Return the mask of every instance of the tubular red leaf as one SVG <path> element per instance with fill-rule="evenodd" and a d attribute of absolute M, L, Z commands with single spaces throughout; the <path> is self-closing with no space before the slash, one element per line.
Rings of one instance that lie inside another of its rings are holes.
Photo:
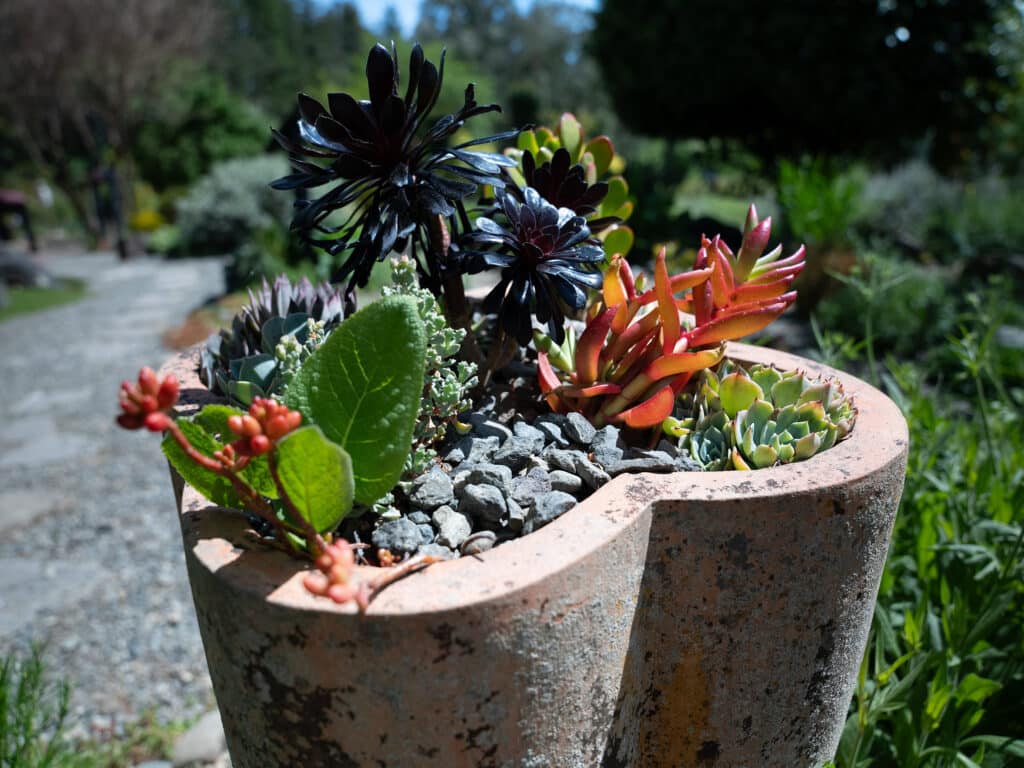
<path fill-rule="evenodd" d="M 621 413 L 616 417 L 616 421 L 621 421 L 633 428 L 648 428 L 658 425 L 671 414 L 675 398 L 671 386 L 665 386 L 660 389 L 652 396 L 643 402 Z"/>
<path fill-rule="evenodd" d="M 577 343 L 575 359 L 576 364 L 577 384 L 584 387 L 597 380 L 599 358 L 616 312 L 616 308 L 608 308 L 591 320 Z"/>

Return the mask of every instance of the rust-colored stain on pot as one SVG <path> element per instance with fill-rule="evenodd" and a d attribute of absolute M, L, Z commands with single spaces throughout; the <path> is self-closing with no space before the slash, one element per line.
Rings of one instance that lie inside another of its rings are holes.
<path fill-rule="evenodd" d="M 381 594 L 365 616 L 305 593 L 300 583 L 308 565 L 254 541 L 242 516 L 208 506 L 175 478 L 190 580 L 210 669 L 235 768 L 388 766 L 418 768 L 679 768 L 765 766 L 817 768 L 835 752 L 866 639 L 905 470 L 907 426 L 894 404 L 864 382 L 790 355 L 733 343 L 729 352 L 737 359 L 840 376 L 861 412 L 851 438 L 806 462 L 754 472 L 620 476 L 542 530 L 474 557 L 441 563 L 394 584 Z M 184 355 L 174 365 L 187 393 L 205 398 Z"/>

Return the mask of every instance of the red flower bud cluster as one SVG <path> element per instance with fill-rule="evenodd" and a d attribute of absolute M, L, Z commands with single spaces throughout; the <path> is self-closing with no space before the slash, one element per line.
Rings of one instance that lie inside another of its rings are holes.
<path fill-rule="evenodd" d="M 151 368 L 145 367 L 140 370 L 137 385 L 125 380 L 121 385 L 119 401 L 122 412 L 117 418 L 118 424 L 124 428 L 133 430 L 145 427 L 148 431 L 163 432 L 173 423 L 167 412 L 177 403 L 179 392 L 179 384 L 176 378 L 171 374 L 160 380 Z"/>
<path fill-rule="evenodd" d="M 262 398 L 255 398 L 247 414 L 231 416 L 227 422 L 229 429 L 240 438 L 230 446 L 239 456 L 256 456 L 268 453 L 277 441 L 296 429 L 301 425 L 302 417 L 298 411 L 294 411 L 272 399 Z"/>
<path fill-rule="evenodd" d="M 355 576 L 355 558 L 354 547 L 346 542 L 336 542 L 324 546 L 315 560 L 317 571 L 306 576 L 303 582 L 305 589 L 314 595 L 327 597 L 340 604 L 354 601 L 364 610 L 368 603 L 369 591 L 367 583 Z"/>

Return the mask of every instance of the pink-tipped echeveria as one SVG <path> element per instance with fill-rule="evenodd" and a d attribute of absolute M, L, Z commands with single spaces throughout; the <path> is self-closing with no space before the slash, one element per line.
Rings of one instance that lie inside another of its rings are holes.
<path fill-rule="evenodd" d="M 857 410 L 837 380 L 814 378 L 799 370 L 782 372 L 771 366 L 755 365 L 747 369 L 725 361 L 718 372 L 705 370 L 696 396 L 694 417 L 684 420 L 668 419 L 664 425 L 666 433 L 679 438 L 682 446 L 707 469 L 756 469 L 803 460 L 829 448 L 849 434 L 856 420 Z"/>

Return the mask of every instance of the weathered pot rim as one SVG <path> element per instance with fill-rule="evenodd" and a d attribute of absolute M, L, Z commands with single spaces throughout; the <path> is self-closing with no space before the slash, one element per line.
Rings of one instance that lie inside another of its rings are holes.
<path fill-rule="evenodd" d="M 369 607 L 368 616 L 407 615 L 459 610 L 525 590 L 573 565 L 585 555 L 603 547 L 638 518 L 650 505 L 667 499 L 718 502 L 745 499 L 771 510 L 780 508 L 764 501 L 775 496 L 802 494 L 812 500 L 829 488 L 857 483 L 903 457 L 908 441 L 907 425 L 897 406 L 879 390 L 851 375 L 807 359 L 768 348 L 732 343 L 727 356 L 742 363 L 771 363 L 782 369 L 800 368 L 812 374 L 838 378 L 859 411 L 855 428 L 848 438 L 827 451 L 803 462 L 749 472 L 727 471 L 621 475 L 544 528 L 476 556 L 439 563 L 399 581 L 382 591 Z M 228 582 L 233 589 L 264 594 L 266 601 L 305 612 L 354 614 L 354 605 L 340 606 L 306 592 L 301 582 L 311 565 L 254 541 L 243 516 L 213 506 L 186 484 L 181 499 L 185 545 L 200 566 Z M 203 390 L 195 371 L 195 348 L 168 362 L 163 371 L 178 374 L 185 390 Z M 799 518 L 778 519 L 776 515 L 765 524 L 799 525 Z"/>

